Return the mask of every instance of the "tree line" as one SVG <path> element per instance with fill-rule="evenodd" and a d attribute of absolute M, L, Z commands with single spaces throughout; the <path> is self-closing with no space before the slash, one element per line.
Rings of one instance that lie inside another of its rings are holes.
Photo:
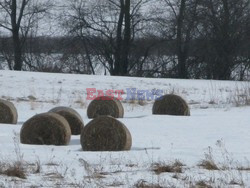
<path fill-rule="evenodd" d="M 62 11 L 55 16 L 55 12 L 58 8 L 54 0 L 0 0 L 0 32 L 9 32 L 0 36 L 0 67 L 5 65 L 11 70 L 21 70 L 86 74 L 105 74 L 125 76 L 176 78 L 216 79 L 223 80 L 246 80 L 250 78 L 250 5 L 249 0 L 132 0 L 65 0 L 64 6 L 60 7 Z M 41 34 L 40 20 L 52 19 L 58 33 Z"/>

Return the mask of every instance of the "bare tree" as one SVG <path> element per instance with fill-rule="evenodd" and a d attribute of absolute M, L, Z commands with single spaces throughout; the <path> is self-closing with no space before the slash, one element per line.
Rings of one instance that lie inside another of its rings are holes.
<path fill-rule="evenodd" d="M 169 23 L 164 21 L 164 23 L 163 27 L 170 27 L 171 35 L 170 35 L 175 42 L 175 53 L 177 57 L 176 77 L 181 78 L 188 78 L 188 65 L 187 61 L 190 56 L 190 48 L 192 40 L 196 37 L 195 36 L 196 28 L 198 23 L 197 10 L 198 0 L 163 0 L 166 10 L 170 10 L 170 14 L 166 15 L 165 19 L 169 19 Z M 169 38 L 169 33 L 166 37 L 164 38 Z"/>
<path fill-rule="evenodd" d="M 184 78 L 197 78 L 220 79 L 229 79 L 236 78 L 243 79 L 244 75 L 247 71 L 249 66 L 249 44 L 249 32 L 248 30 L 250 22 L 249 15 L 250 10 L 249 1 L 245 0 L 233 1 L 235 0 L 163 0 L 167 11 L 169 13 L 159 19 L 160 24 L 156 28 L 167 32 L 162 32 L 162 36 L 173 41 L 175 45 L 172 43 L 168 43 L 175 47 L 176 60 L 173 64 L 172 71 L 176 72 L 175 77 Z M 235 71 L 240 72 L 238 76 L 235 75 Z"/>
<path fill-rule="evenodd" d="M 23 62 L 22 57 L 23 51 L 23 47 L 26 41 L 28 35 L 32 27 L 33 27 L 37 24 L 38 20 L 43 18 L 47 12 L 51 5 L 50 1 L 28 0 L 0 0 L 0 12 L 1 16 L 0 21 L 0 26 L 6 30 L 11 34 L 13 43 L 12 42 L 13 48 L 13 57 L 14 55 L 13 61 L 14 61 L 13 65 L 9 63 L 9 68 L 16 70 L 21 70 Z"/>
<path fill-rule="evenodd" d="M 140 61 L 145 61 L 145 56 L 148 56 L 148 52 L 151 45 L 145 50 L 142 56 L 139 58 L 133 55 L 139 55 L 132 52 L 138 48 L 136 45 L 136 41 L 141 38 L 145 37 L 145 29 L 146 25 L 145 22 L 149 20 L 147 16 L 145 16 L 141 8 L 146 5 L 151 0 L 137 0 L 133 1 L 127 0 L 121 0 L 117 1 L 111 0 L 95 1 L 78 0 L 71 4 L 71 8 L 66 16 L 66 22 L 63 23 L 68 29 L 72 35 L 81 38 L 82 42 L 85 43 L 85 52 L 92 56 L 96 56 L 98 61 L 109 71 L 111 75 L 129 75 L 129 73 L 134 68 L 136 63 L 140 63 Z M 92 60 L 89 64 L 93 65 Z M 94 58 L 87 58 L 90 60 Z"/>
<path fill-rule="evenodd" d="M 204 44 L 203 56 L 206 64 L 207 70 L 207 77 L 211 79 L 221 79 L 225 80 L 231 79 L 232 72 L 234 71 L 234 67 L 238 67 L 239 61 L 240 59 L 244 59 L 249 55 L 242 53 L 245 42 L 244 40 L 249 41 L 249 39 L 247 36 L 247 26 L 250 22 L 249 17 L 249 1 L 245 0 L 240 0 L 236 1 L 230 0 L 214 0 L 204 1 L 206 0 L 198 2 L 202 8 L 201 15 L 201 22 L 200 26 L 201 30 L 201 37 L 203 38 Z"/>

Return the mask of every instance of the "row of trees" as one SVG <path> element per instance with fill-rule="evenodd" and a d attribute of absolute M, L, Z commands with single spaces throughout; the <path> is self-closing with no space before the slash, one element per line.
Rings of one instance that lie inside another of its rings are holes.
<path fill-rule="evenodd" d="M 101 70 L 112 75 L 131 76 L 188 78 L 223 79 L 237 79 L 242 80 L 247 79 L 250 68 L 250 5 L 248 0 L 128 0 L 80 0 L 68 1 L 57 16 L 53 15 L 58 7 L 52 0 L 21 0 L 0 0 L 0 23 L 1 31 L 7 30 L 10 34 L 0 39 L 0 52 L 9 69 L 20 70 L 66 72 L 96 74 Z M 53 18 L 60 33 L 54 33 L 50 36 L 43 36 L 40 31 L 40 21 Z"/>
<path fill-rule="evenodd" d="M 21 0 L 0 0 L 0 27 L 8 31 L 12 37 L 12 41 L 11 46 L 9 46 L 7 50 L 12 50 L 12 53 L 6 53 L 6 47 L 3 52 L 3 55 L 8 63 L 8 69 L 21 70 L 23 65 L 23 47 L 30 33 L 37 25 L 39 20 L 43 18 L 46 14 L 50 6 L 50 1 L 45 2 L 45 1 Z"/>

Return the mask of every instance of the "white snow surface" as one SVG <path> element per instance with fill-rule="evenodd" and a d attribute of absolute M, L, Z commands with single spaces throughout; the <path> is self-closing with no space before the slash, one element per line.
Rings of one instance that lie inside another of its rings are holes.
<path fill-rule="evenodd" d="M 245 104 L 249 98 L 250 84 L 246 82 L 197 80 L 160 79 L 83 75 L 38 73 L 7 71 L 0 71 L 0 98 L 12 101 L 17 108 L 19 117 L 17 125 L 0 124 L 0 165 L 6 163 L 13 163 L 21 160 L 26 167 L 26 179 L 10 177 L 0 173 L 0 187 L 108 187 L 138 187 L 140 182 L 152 187 L 158 185 L 162 187 L 196 187 L 201 180 L 214 187 L 250 187 L 250 170 L 236 170 L 240 167 L 250 168 L 250 107 Z M 80 143 L 80 136 L 72 136 L 69 146 L 50 146 L 26 145 L 19 143 L 19 134 L 23 123 L 34 115 L 39 113 L 46 112 L 55 106 L 69 106 L 78 111 L 86 124 L 90 121 L 87 117 L 86 112 L 89 103 L 86 99 L 86 88 L 93 88 L 106 90 L 111 89 L 119 89 L 134 88 L 146 90 L 161 89 L 166 93 L 174 93 L 180 95 L 188 102 L 191 109 L 191 116 L 186 116 L 152 115 L 152 107 L 153 101 L 146 101 L 143 105 L 135 102 L 122 101 L 125 111 L 125 117 L 118 120 L 125 124 L 131 133 L 133 141 L 131 150 L 122 152 L 83 152 Z M 171 163 L 178 159 L 184 164 L 182 173 L 163 173 L 157 174 L 153 171 L 155 163 L 162 165 Z M 221 169 L 214 171 L 206 170 L 197 165 L 209 154 Z M 40 170 L 36 174 L 32 170 L 36 164 L 40 164 Z"/>

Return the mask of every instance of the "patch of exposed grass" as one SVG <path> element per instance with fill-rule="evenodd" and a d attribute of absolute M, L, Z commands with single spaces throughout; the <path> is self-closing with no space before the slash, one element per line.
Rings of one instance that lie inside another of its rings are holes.
<path fill-rule="evenodd" d="M 212 149 L 210 146 L 208 149 L 208 152 L 205 153 L 205 159 L 201 160 L 198 164 L 198 166 L 204 169 L 209 170 L 220 170 L 218 166 L 215 162 L 213 155 Z"/>
<path fill-rule="evenodd" d="M 148 181 L 143 180 L 139 180 L 134 186 L 136 188 L 161 188 L 163 187 L 158 184 L 154 184 L 146 182 Z"/>
<path fill-rule="evenodd" d="M 25 169 L 24 168 L 22 163 L 20 162 L 15 162 L 12 164 L 7 164 L 1 163 L 0 166 L 0 175 L 4 175 L 12 177 L 17 177 L 22 179 L 26 179 Z"/>
<path fill-rule="evenodd" d="M 41 165 L 40 160 L 37 160 L 35 164 L 35 166 L 34 173 L 37 174 L 41 172 Z"/>
<path fill-rule="evenodd" d="M 153 165 L 153 171 L 158 175 L 162 173 L 182 173 L 183 171 L 183 166 L 185 166 L 184 164 L 177 160 L 175 162 L 168 164 L 162 163 L 158 163 Z"/>
<path fill-rule="evenodd" d="M 51 161 L 45 164 L 47 166 L 59 166 L 59 164 L 55 162 Z"/>
<path fill-rule="evenodd" d="M 250 171 L 250 166 L 245 166 L 247 167 L 241 166 L 240 166 L 236 168 L 237 170 L 242 171 Z"/>
<path fill-rule="evenodd" d="M 215 162 L 211 160 L 207 160 L 205 159 L 201 161 L 198 165 L 198 166 L 203 168 L 207 170 L 219 170 L 219 168 L 215 163 Z"/>
<path fill-rule="evenodd" d="M 212 186 L 207 184 L 205 181 L 201 180 L 197 182 L 196 183 L 195 187 L 198 188 L 212 188 Z"/>
<path fill-rule="evenodd" d="M 61 174 L 57 172 L 50 172 L 52 173 L 47 173 L 43 176 L 45 176 L 51 179 L 62 179 L 65 177 L 61 175 L 63 174 Z"/>
<path fill-rule="evenodd" d="M 124 183 L 117 181 L 116 181 L 112 183 L 105 186 L 112 187 L 119 187 L 124 186 Z"/>
<path fill-rule="evenodd" d="M 250 87 L 249 83 L 245 83 L 247 84 L 236 85 L 235 89 L 229 98 L 231 98 L 231 102 L 237 107 L 244 106 L 249 106 L 250 104 Z"/>
<path fill-rule="evenodd" d="M 234 179 L 230 181 L 229 185 L 238 186 L 244 187 L 244 183 L 242 181 L 238 181 Z"/>

